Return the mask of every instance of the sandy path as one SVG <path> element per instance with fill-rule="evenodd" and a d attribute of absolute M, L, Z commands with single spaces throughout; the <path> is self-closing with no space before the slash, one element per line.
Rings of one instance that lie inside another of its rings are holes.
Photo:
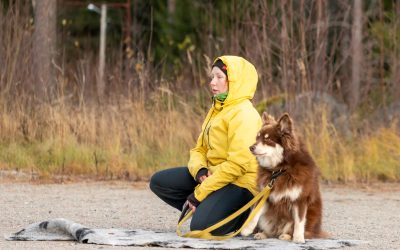
<path fill-rule="evenodd" d="M 149 191 L 147 184 L 99 182 L 91 183 L 33 185 L 25 183 L 3 183 L 0 186 L 0 249 L 127 249 L 127 247 L 117 247 L 77 244 L 73 242 L 6 242 L 2 236 L 19 230 L 28 224 L 48 219 L 61 217 L 69 219 L 90 227 L 107 228 L 137 228 L 166 231 L 174 231 L 176 221 L 179 216 L 178 212 L 164 204 Z M 371 242 L 362 246 L 345 248 L 354 250 L 369 249 L 400 249 L 400 184 L 387 184 L 378 188 L 359 188 L 323 186 L 324 212 L 324 228 L 336 238 L 365 240 Z M 130 249 L 142 249 L 135 247 L 130 247 Z"/>

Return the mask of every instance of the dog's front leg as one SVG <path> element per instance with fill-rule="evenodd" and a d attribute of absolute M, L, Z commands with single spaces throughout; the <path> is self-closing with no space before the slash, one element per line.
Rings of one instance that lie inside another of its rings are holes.
<path fill-rule="evenodd" d="M 249 221 L 245 228 L 241 231 L 241 235 L 244 236 L 248 236 L 253 233 L 254 230 L 257 225 L 261 215 L 265 212 L 266 208 L 266 204 L 264 204 L 257 213 L 251 221 Z"/>
<path fill-rule="evenodd" d="M 307 205 L 305 204 L 300 203 L 293 206 L 292 210 L 292 214 L 294 223 L 293 240 L 293 242 L 298 243 L 305 243 L 304 234 L 305 230 L 306 216 Z"/>

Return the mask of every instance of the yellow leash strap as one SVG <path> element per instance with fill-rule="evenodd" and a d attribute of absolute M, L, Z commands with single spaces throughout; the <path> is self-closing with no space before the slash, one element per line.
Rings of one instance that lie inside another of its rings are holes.
<path fill-rule="evenodd" d="M 223 240 L 231 238 L 239 234 L 242 230 L 254 217 L 265 203 L 271 191 L 272 185 L 267 185 L 265 188 L 243 207 L 221 221 L 203 230 L 197 230 L 188 232 L 183 234 L 180 229 L 183 223 L 189 219 L 193 215 L 193 211 L 191 211 L 178 223 L 176 232 L 178 236 L 185 237 L 206 239 L 215 240 Z M 240 229 L 227 235 L 219 236 L 213 236 L 210 232 L 222 226 L 231 221 L 237 217 L 248 209 L 258 201 L 260 201 Z"/>

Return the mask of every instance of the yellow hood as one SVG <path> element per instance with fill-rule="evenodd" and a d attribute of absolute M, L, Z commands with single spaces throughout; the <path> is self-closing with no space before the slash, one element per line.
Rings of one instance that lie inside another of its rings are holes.
<path fill-rule="evenodd" d="M 235 56 L 231 56 L 227 55 L 216 58 L 214 62 L 219 59 L 227 66 L 227 70 L 229 91 L 227 98 L 224 102 L 224 106 L 229 105 L 243 99 L 252 99 L 256 90 L 258 79 L 258 75 L 256 70 L 254 66 L 248 61 L 241 57 Z"/>

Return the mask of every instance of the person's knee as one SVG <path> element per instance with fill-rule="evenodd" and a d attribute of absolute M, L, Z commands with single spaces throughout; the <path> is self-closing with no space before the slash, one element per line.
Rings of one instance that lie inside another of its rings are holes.
<path fill-rule="evenodd" d="M 150 189 L 153 193 L 158 193 L 158 191 L 160 184 L 160 177 L 158 172 L 156 173 L 151 176 L 149 185 Z"/>
<path fill-rule="evenodd" d="M 209 226 L 206 223 L 208 222 L 206 218 L 200 218 L 197 216 L 193 216 L 190 225 L 190 230 L 192 231 L 199 230 L 203 230 L 207 228 Z"/>
<path fill-rule="evenodd" d="M 190 224 L 190 230 L 192 231 L 201 230 L 199 231 L 204 230 L 218 222 L 212 222 L 206 218 L 202 218 L 196 217 L 198 218 L 192 218 L 192 220 Z M 211 232 L 212 235 L 219 236 L 224 235 L 230 232 L 231 225 L 230 224 L 232 223 L 229 223 L 216 229 Z"/>
<path fill-rule="evenodd" d="M 206 204 L 200 204 L 193 216 L 190 225 L 190 231 L 199 230 L 204 230 L 222 220 L 229 216 L 230 214 L 225 215 L 221 217 L 220 216 L 216 217 L 211 213 L 210 215 L 210 210 L 206 211 L 201 206 Z M 250 209 L 249 209 L 243 213 L 233 220 L 220 227 L 216 229 L 211 232 L 212 234 L 217 236 L 224 235 L 237 230 L 241 227 L 246 220 L 250 213 Z"/>

